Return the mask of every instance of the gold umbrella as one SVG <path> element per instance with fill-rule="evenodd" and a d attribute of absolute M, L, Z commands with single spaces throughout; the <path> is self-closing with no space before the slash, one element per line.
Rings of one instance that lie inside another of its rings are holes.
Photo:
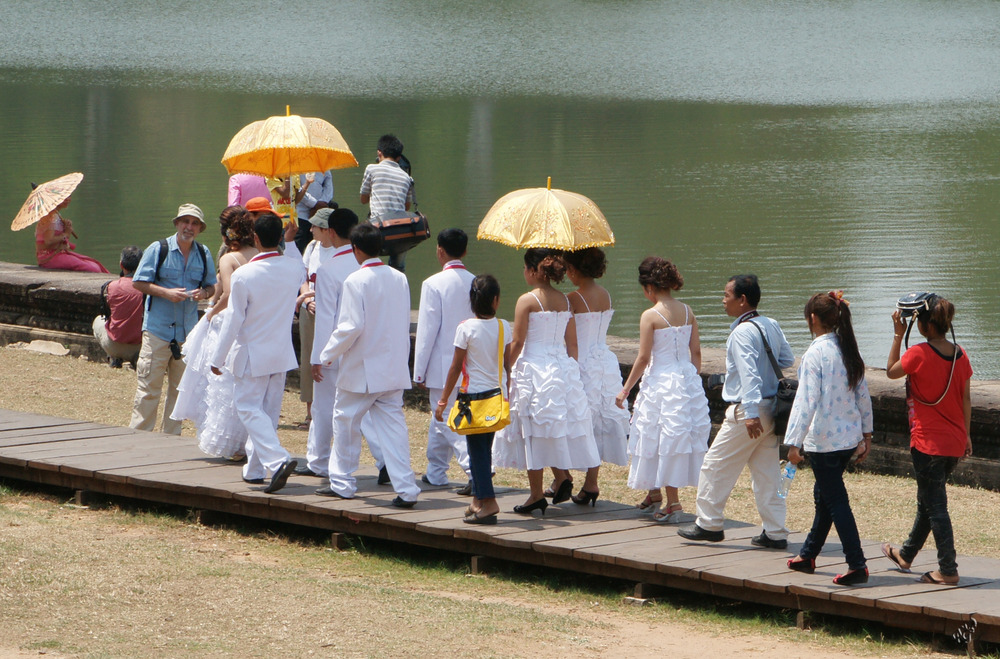
<path fill-rule="evenodd" d="M 517 248 L 546 248 L 574 251 L 592 247 L 613 245 L 615 241 L 613 233 L 605 217 L 595 203 L 585 196 L 572 192 L 551 188 L 551 176 L 546 187 L 517 190 L 500 198 L 487 213 L 478 229 L 477 238 L 496 241 Z"/>
<path fill-rule="evenodd" d="M 221 161 L 231 174 L 242 173 L 281 178 L 294 174 L 325 171 L 329 169 L 356 167 L 358 163 L 339 131 L 323 119 L 286 114 L 254 122 L 244 127 L 232 139 Z"/>
<path fill-rule="evenodd" d="M 57 206 L 70 197 L 83 178 L 83 173 L 71 173 L 39 185 L 32 191 L 11 224 L 11 229 L 17 231 L 36 223 L 56 209 Z"/>

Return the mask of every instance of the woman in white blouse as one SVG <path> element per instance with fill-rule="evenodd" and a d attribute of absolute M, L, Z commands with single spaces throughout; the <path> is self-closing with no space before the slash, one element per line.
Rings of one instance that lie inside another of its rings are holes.
<path fill-rule="evenodd" d="M 853 585 L 868 582 L 868 571 L 855 520 L 843 479 L 843 472 L 852 459 L 861 462 L 868 456 L 872 431 L 872 407 L 864 372 L 865 367 L 857 346 L 848 304 L 840 290 L 812 296 L 805 307 L 805 317 L 814 339 L 802 358 L 799 370 L 799 385 L 785 437 L 789 460 L 796 465 L 807 455 L 815 477 L 814 493 L 815 513 L 812 527 L 798 555 L 787 562 L 789 569 L 810 574 L 815 571 L 815 560 L 821 551 L 831 527 L 835 525 L 850 570 L 832 579 L 837 585 Z"/>

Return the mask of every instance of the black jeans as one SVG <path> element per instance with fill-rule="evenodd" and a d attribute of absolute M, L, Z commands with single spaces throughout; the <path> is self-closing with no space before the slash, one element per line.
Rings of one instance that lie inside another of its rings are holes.
<path fill-rule="evenodd" d="M 848 495 L 843 479 L 843 473 L 855 450 L 854 448 L 824 453 L 806 452 L 815 478 L 814 492 L 815 512 L 812 527 L 800 551 L 800 556 L 807 559 L 815 559 L 822 550 L 832 525 L 835 526 L 850 570 L 858 570 L 866 568 L 866 562 L 853 513 L 851 509 Z"/>
<path fill-rule="evenodd" d="M 475 498 L 480 500 L 495 498 L 492 477 L 492 446 L 495 432 L 466 435 L 467 448 L 469 457 L 473 491 Z"/>
<path fill-rule="evenodd" d="M 952 525 L 947 507 L 946 480 L 959 461 L 957 457 L 927 455 L 911 447 L 911 455 L 916 475 L 917 491 L 917 514 L 909 536 L 900 550 L 900 557 L 907 562 L 912 562 L 925 543 L 929 533 L 933 533 L 938 555 L 939 571 L 944 576 L 958 576 Z"/>

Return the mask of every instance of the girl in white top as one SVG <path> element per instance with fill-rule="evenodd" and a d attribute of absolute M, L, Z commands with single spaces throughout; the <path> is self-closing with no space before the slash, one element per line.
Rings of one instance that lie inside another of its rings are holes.
<path fill-rule="evenodd" d="M 687 305 L 673 298 L 671 292 L 682 288 L 683 279 L 670 261 L 657 257 L 648 257 L 639 265 L 639 282 L 647 299 L 655 305 L 641 315 L 639 353 L 623 388 L 616 397 L 617 406 L 623 407 L 632 388 L 642 375 L 642 384 L 634 405 L 629 438 L 629 452 L 632 457 L 628 482 L 629 487 L 648 490 L 648 494 L 637 507 L 644 512 L 654 512 L 654 520 L 663 523 L 679 523 L 681 514 L 677 488 L 697 485 L 711 429 L 708 404 L 700 376 L 701 352 L 697 321 Z M 661 486 L 666 494 L 666 503 L 660 511 L 655 510 L 663 498 L 660 492 Z"/>
<path fill-rule="evenodd" d="M 507 397 L 510 347 L 512 332 L 508 322 L 494 318 L 499 303 L 500 287 L 493 275 L 481 274 L 472 281 L 470 289 L 470 302 L 476 318 L 463 321 L 456 329 L 453 358 L 442 393 L 435 410 L 435 419 L 444 423 L 450 395 L 458 380 L 462 376 L 461 393 L 483 393 L 500 387 L 502 394 Z M 465 522 L 471 524 L 495 524 L 499 510 L 492 483 L 492 446 L 495 432 L 466 435 L 472 477 L 473 501 L 466 511 Z M 499 333 L 502 326 L 505 350 L 499 355 Z"/>

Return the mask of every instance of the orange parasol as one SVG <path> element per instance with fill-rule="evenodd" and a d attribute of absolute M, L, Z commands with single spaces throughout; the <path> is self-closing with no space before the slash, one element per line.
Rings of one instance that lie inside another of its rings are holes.
<path fill-rule="evenodd" d="M 83 173 L 71 173 L 39 185 L 32 191 L 11 224 L 11 229 L 17 231 L 36 223 L 55 210 L 57 206 L 70 197 L 83 178 Z"/>

